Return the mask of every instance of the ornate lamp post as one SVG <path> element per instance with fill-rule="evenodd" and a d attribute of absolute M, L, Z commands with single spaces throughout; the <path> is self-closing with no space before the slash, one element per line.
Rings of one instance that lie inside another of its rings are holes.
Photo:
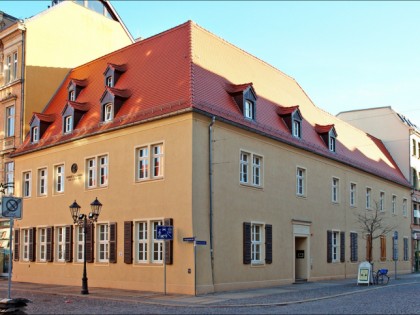
<path fill-rule="evenodd" d="M 87 227 L 93 225 L 97 220 L 101 211 L 102 205 L 97 198 L 90 204 L 91 208 L 89 215 L 79 213 L 81 208 L 77 203 L 76 200 L 69 206 L 70 212 L 73 219 L 75 225 L 83 228 L 84 238 L 84 252 L 83 257 L 84 265 L 82 281 L 82 287 L 81 294 L 89 294 L 88 287 L 88 283 L 86 265 L 86 245 L 87 231 Z"/>

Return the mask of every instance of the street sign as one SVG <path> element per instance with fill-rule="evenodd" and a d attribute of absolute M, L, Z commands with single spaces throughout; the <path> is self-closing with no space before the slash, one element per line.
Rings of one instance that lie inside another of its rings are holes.
<path fill-rule="evenodd" d="M 157 239 L 162 240 L 173 240 L 173 226 L 164 226 L 158 225 L 156 229 L 157 235 Z"/>
<path fill-rule="evenodd" d="M 22 198 L 20 197 L 7 197 L 3 196 L 2 199 L 1 212 L 1 216 L 5 218 L 17 218 L 21 219 L 22 217 Z"/>
<path fill-rule="evenodd" d="M 187 237 L 182 239 L 184 240 L 182 241 L 187 242 L 194 242 L 195 241 L 195 237 Z"/>
<path fill-rule="evenodd" d="M 197 245 L 205 245 L 208 243 L 206 241 L 200 240 L 196 240 L 195 243 Z"/>

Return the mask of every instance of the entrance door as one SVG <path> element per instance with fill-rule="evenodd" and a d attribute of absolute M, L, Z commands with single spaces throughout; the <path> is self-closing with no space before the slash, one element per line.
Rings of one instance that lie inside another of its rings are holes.
<path fill-rule="evenodd" d="M 308 237 L 295 237 L 295 281 L 298 282 L 307 281 L 308 277 L 309 267 L 308 269 L 309 263 Z"/>

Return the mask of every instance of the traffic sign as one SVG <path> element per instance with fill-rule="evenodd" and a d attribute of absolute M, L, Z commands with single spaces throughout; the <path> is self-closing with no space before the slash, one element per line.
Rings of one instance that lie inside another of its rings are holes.
<path fill-rule="evenodd" d="M 184 240 L 182 241 L 187 242 L 194 242 L 195 241 L 195 237 L 186 237 L 182 239 Z"/>
<path fill-rule="evenodd" d="M 22 198 L 20 197 L 7 197 L 3 196 L 2 198 L 2 202 L 1 209 L 2 210 L 1 215 L 2 217 L 11 218 L 22 218 Z"/>
<path fill-rule="evenodd" d="M 197 245 L 205 245 L 208 243 L 206 241 L 202 240 L 196 240 L 195 243 Z"/>
<path fill-rule="evenodd" d="M 158 225 L 156 229 L 157 235 L 157 239 L 162 240 L 173 240 L 173 226 L 166 226 Z"/>

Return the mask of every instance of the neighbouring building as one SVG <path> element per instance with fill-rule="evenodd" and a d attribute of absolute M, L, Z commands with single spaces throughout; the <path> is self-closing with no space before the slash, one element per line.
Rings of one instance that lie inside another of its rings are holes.
<path fill-rule="evenodd" d="M 412 241 L 413 269 L 420 272 L 420 130 L 418 126 L 408 118 L 401 114 L 393 110 L 390 106 L 382 107 L 370 108 L 341 112 L 337 116 L 358 128 L 363 130 L 382 140 L 406 179 L 411 183 L 412 187 L 411 196 L 410 200 L 411 204 L 406 206 L 412 207 Z"/>
<path fill-rule="evenodd" d="M 114 9 L 108 1 L 66 1 L 54 5 L 46 10 L 27 19 L 22 20 L 11 17 L 5 13 L 0 12 L 0 136 L 0 190 L 8 195 L 13 193 L 14 173 L 14 162 L 10 155 L 22 142 L 23 135 L 27 133 L 30 119 L 34 111 L 41 111 L 52 97 L 71 69 L 95 58 L 135 42 Z M 9 247 L 0 252 L 0 275 L 7 275 L 7 258 Z M 8 225 L 10 221 L 0 221 L 0 233 L 9 231 Z M 1 244 L 8 244 L 8 232 L 7 239 Z"/>
<path fill-rule="evenodd" d="M 43 111 L 35 113 L 29 121 L 29 131 L 23 144 L 13 154 L 16 164 L 15 195 L 23 198 L 23 218 L 15 221 L 13 281 L 79 285 L 84 258 L 88 261 L 89 286 L 131 289 L 172 293 L 199 294 L 217 291 L 271 286 L 302 281 L 356 277 L 359 262 L 366 260 L 368 244 L 365 233 L 356 222 L 356 214 L 373 214 L 380 198 L 383 208 L 379 209 L 385 221 L 397 224 L 399 257 L 397 262 L 399 274 L 411 272 L 409 241 L 411 210 L 404 206 L 410 198 L 410 185 L 381 141 L 316 107 L 295 80 L 261 60 L 234 46 L 192 22 L 188 22 L 77 67 L 71 71 Z M 74 224 L 68 207 L 76 201 L 86 215 L 90 210 L 90 203 L 97 198 L 104 205 L 96 223 L 88 228 L 86 240 L 81 227 Z M 392 235 L 387 234 L 372 241 L 374 266 L 392 269 Z M 173 240 L 163 241 L 156 236 L 158 225 L 174 226 Z"/>

